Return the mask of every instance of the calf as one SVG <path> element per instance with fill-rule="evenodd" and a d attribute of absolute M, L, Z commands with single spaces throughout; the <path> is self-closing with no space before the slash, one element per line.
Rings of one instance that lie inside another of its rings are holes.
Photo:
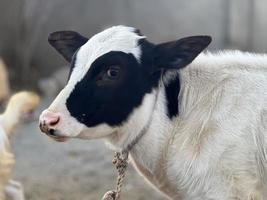
<path fill-rule="evenodd" d="M 266 143 L 267 119 L 267 56 L 236 52 L 224 52 L 217 54 L 200 54 L 209 44 L 212 39 L 208 36 L 195 36 L 157 45 L 150 42 L 136 29 L 123 26 L 114 26 L 88 39 L 72 31 L 53 32 L 49 37 L 49 43 L 71 63 L 69 81 L 50 106 L 40 116 L 40 129 L 51 137 L 59 141 L 76 137 L 84 139 L 104 138 L 111 148 L 118 150 L 130 150 L 131 161 L 137 170 L 153 185 L 170 199 L 195 200 L 205 200 L 209 199 L 224 200 L 240 200 L 263 199 L 267 181 Z"/>
<path fill-rule="evenodd" d="M 25 91 L 21 91 L 13 95 L 8 102 L 7 106 L 4 113 L 0 114 L 0 200 L 25 200 L 24 196 L 23 187 L 20 183 L 11 179 L 12 168 L 15 162 L 15 157 L 11 150 L 10 141 L 10 137 L 11 135 L 19 124 L 26 120 L 33 119 L 33 112 L 38 105 L 40 100 L 38 95 L 32 92 Z"/>

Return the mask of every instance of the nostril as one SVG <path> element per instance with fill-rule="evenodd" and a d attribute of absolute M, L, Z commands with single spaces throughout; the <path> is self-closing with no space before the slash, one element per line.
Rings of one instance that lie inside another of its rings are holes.
<path fill-rule="evenodd" d="M 57 123 L 58 125 L 58 123 L 60 119 L 60 117 L 57 117 L 57 118 L 49 122 L 50 127 L 51 126 L 55 126 Z"/>
<path fill-rule="evenodd" d="M 50 129 L 49 132 L 49 133 L 51 136 L 55 136 L 55 130 L 54 129 Z"/>

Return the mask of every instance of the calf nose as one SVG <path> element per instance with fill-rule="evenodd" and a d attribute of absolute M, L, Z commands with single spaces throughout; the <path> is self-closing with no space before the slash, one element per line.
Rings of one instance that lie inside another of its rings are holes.
<path fill-rule="evenodd" d="M 44 124 L 45 124 L 50 127 L 53 126 L 57 125 L 59 123 L 60 119 L 59 114 L 46 110 L 44 111 L 43 111 L 40 117 L 40 122 Z"/>

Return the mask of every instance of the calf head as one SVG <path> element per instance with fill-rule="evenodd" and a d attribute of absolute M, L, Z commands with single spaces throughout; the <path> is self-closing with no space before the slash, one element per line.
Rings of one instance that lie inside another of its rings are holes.
<path fill-rule="evenodd" d="M 207 47 L 211 40 L 210 36 L 196 36 L 184 38 L 179 40 L 156 45 L 147 41 L 145 37 L 141 35 L 139 31 L 134 28 L 122 26 L 116 26 L 105 30 L 88 39 L 75 32 L 69 31 L 61 31 L 50 34 L 48 41 L 66 60 L 70 62 L 71 67 L 68 81 L 66 85 L 47 109 L 43 111 L 40 117 L 40 127 L 42 131 L 60 141 L 70 137 L 93 138 L 105 137 L 116 132 L 132 124 L 137 132 L 145 125 L 149 118 L 155 102 L 155 92 L 157 89 L 162 70 L 179 69 L 184 67 L 193 61 L 196 56 Z"/>

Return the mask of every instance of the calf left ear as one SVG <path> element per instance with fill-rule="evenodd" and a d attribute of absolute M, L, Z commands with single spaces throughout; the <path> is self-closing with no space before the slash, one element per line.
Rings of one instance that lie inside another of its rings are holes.
<path fill-rule="evenodd" d="M 64 58 L 69 62 L 71 62 L 72 58 L 72 57 L 78 48 L 80 47 L 88 41 L 88 38 L 83 37 L 83 36 L 76 32 L 72 31 L 57 31 L 59 32 L 54 32 L 49 35 L 48 37 L 48 41 Z"/>
<path fill-rule="evenodd" d="M 179 69 L 184 67 L 192 62 L 198 55 L 200 53 L 210 44 L 211 40 L 212 40 L 210 36 L 191 36 L 193 37 L 188 37 L 175 41 L 159 44 L 155 46 L 154 57 L 154 64 L 156 67 L 155 71 L 156 70 L 165 69 Z"/>

